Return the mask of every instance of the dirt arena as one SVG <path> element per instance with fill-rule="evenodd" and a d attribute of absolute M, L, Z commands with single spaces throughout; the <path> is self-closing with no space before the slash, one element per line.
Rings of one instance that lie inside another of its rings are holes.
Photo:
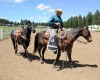
<path fill-rule="evenodd" d="M 45 54 L 46 63 L 42 64 L 40 63 L 38 53 L 37 53 L 34 55 L 32 55 L 34 44 L 33 46 L 34 40 L 34 35 L 32 35 L 30 46 L 28 47 L 29 55 L 32 60 L 32 62 L 31 62 L 26 59 L 25 59 L 21 56 L 16 56 L 14 53 L 14 51 L 12 43 L 10 38 L 2 41 L 0 41 L 0 80 L 100 80 L 100 32 L 91 32 L 93 40 L 91 43 L 85 44 L 79 43 L 76 41 L 75 41 L 72 54 L 72 57 L 74 65 L 75 68 L 71 69 L 68 62 L 65 62 L 64 69 L 62 70 L 53 69 L 53 64 L 52 66 L 54 59 L 55 61 L 56 55 L 51 52 L 47 50 Z M 66 60 L 66 55 L 67 54 L 63 53 L 59 61 L 58 66 L 62 67 L 62 64 L 63 60 Z M 24 50 L 21 45 L 20 47 L 19 45 L 19 52 L 23 52 Z M 87 41 L 82 38 L 81 37 L 77 40 Z"/>

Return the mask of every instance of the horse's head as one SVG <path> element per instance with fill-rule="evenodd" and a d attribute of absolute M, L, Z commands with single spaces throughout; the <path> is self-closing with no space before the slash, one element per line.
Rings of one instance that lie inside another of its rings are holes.
<path fill-rule="evenodd" d="M 93 41 L 92 40 L 91 34 L 88 28 L 89 27 L 83 27 L 81 32 L 81 36 L 82 36 L 89 42 Z"/>
<path fill-rule="evenodd" d="M 29 22 L 28 25 L 29 30 L 33 32 L 34 34 L 36 32 L 34 24 L 35 23 Z"/>

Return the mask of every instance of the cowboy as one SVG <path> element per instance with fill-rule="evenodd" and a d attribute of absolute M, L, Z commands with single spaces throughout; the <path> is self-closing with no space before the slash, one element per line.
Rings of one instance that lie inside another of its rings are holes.
<path fill-rule="evenodd" d="M 61 16 L 63 12 L 62 9 L 59 9 L 55 10 L 56 14 L 52 16 L 51 17 L 49 21 L 48 22 L 49 26 L 50 24 L 51 29 L 52 30 L 48 32 L 50 32 L 50 37 L 48 45 L 49 50 L 56 51 L 57 49 L 57 45 L 58 45 L 57 41 L 57 37 L 55 36 L 57 28 L 59 32 L 59 29 L 60 31 L 62 27 L 63 29 L 63 22 Z"/>
<path fill-rule="evenodd" d="M 63 22 L 61 16 L 63 12 L 62 9 L 59 9 L 55 10 L 56 14 L 52 16 L 51 17 L 49 21 L 48 22 L 48 23 L 51 27 L 52 28 L 54 29 L 63 28 Z"/>

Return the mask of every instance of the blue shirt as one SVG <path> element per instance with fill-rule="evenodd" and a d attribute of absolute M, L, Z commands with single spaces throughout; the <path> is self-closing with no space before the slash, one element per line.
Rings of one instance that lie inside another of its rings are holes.
<path fill-rule="evenodd" d="M 50 21 L 49 19 L 48 23 L 51 27 L 52 28 L 56 29 L 58 28 L 60 28 L 55 24 L 59 22 L 61 26 L 59 27 L 61 28 L 63 28 L 63 22 L 61 17 L 56 15 L 52 15 L 54 16 L 51 16 Z"/>

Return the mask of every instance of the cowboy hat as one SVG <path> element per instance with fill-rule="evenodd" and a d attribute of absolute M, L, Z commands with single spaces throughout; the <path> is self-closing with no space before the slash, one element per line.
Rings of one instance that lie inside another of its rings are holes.
<path fill-rule="evenodd" d="M 56 9 L 55 12 L 61 12 L 62 13 L 63 12 L 62 9 Z"/>

